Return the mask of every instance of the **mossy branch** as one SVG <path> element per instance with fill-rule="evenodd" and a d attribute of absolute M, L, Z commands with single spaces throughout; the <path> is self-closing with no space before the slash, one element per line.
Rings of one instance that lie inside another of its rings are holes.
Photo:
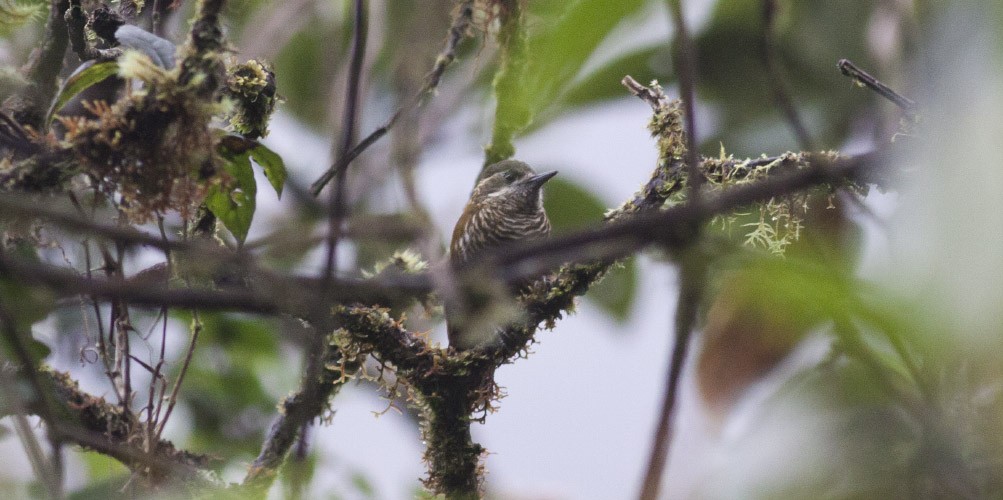
<path fill-rule="evenodd" d="M 314 386 L 304 383 L 301 390 L 283 400 L 279 405 L 279 417 L 273 424 L 258 456 L 249 468 L 242 485 L 247 492 L 257 497 L 264 497 L 276 478 L 279 469 L 285 460 L 305 423 L 321 416 L 328 407 L 328 402 L 360 368 L 362 359 L 358 357 L 347 357 L 335 346 L 328 344 L 322 357 L 324 366 L 319 383 Z"/>
<path fill-rule="evenodd" d="M 146 424 L 138 420 L 133 414 L 124 412 L 121 406 L 84 392 L 70 374 L 43 368 L 37 371 L 38 377 L 52 390 L 52 400 L 59 402 L 61 419 L 57 421 L 47 421 L 62 440 L 104 454 L 117 460 L 130 469 L 146 478 L 153 484 L 174 482 L 211 487 L 221 485 L 209 472 L 210 461 L 209 457 L 176 448 L 170 441 L 160 440 L 148 451 L 143 449 L 141 436 L 146 435 Z M 29 401 L 27 408 L 30 413 L 38 415 L 45 413 L 40 399 Z M 2 406 L 0 413 L 7 414 L 8 406 Z"/>

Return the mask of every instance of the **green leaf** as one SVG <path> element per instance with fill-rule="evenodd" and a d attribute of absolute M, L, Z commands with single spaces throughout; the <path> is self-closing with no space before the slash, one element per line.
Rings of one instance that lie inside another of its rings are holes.
<path fill-rule="evenodd" d="M 221 132 L 217 149 L 221 156 L 229 162 L 244 161 L 249 155 L 260 167 L 280 198 L 287 175 L 287 171 L 283 160 L 279 155 L 256 140 L 250 139 L 238 134 L 230 134 Z"/>
<path fill-rule="evenodd" d="M 48 125 L 51 121 L 54 114 L 64 107 L 69 101 L 86 89 L 111 77 L 118 73 L 119 67 L 117 61 L 106 61 L 96 63 L 92 60 L 84 63 L 65 81 L 53 102 L 46 116 L 45 124 Z"/>
<path fill-rule="evenodd" d="M 276 153 L 260 143 L 257 143 L 250 151 L 251 156 L 257 164 L 261 166 L 266 177 L 275 190 L 280 199 L 287 175 L 287 171 L 281 157 Z"/>
<path fill-rule="evenodd" d="M 558 176 L 546 184 L 544 203 L 555 233 L 559 233 L 584 226 L 599 224 L 607 206 L 592 193 L 577 185 Z M 628 318 L 637 293 L 638 281 L 638 271 L 635 259 L 626 259 L 621 266 L 617 266 L 610 270 L 604 279 L 594 285 L 586 295 L 586 299 L 591 301 L 602 309 L 617 321 L 624 321 Z"/>
<path fill-rule="evenodd" d="M 585 297 L 589 299 L 619 322 L 625 322 L 629 317 L 637 294 L 638 282 L 638 271 L 636 262 L 634 258 L 630 258 L 623 261 L 620 266 L 613 267 L 601 281 L 592 286 Z"/>
<path fill-rule="evenodd" d="M 362 472 L 356 472 L 351 475 L 351 483 L 359 494 L 364 498 L 376 498 L 375 493 L 375 488 L 368 478 Z"/>
<path fill-rule="evenodd" d="M 534 105 L 542 107 L 552 102 L 580 71 L 582 67 L 600 44 L 627 17 L 637 12 L 646 3 L 641 0 L 580 0 L 575 2 L 550 24 L 540 23 L 553 29 L 543 29 L 531 36 L 528 43 L 531 56 L 530 67 L 529 95 Z"/>
<path fill-rule="evenodd" d="M 48 345 L 34 338 L 31 331 L 31 325 L 43 320 L 50 314 L 54 307 L 54 298 L 50 292 L 44 289 L 30 287 L 15 280 L 0 276 L 0 302 L 6 305 L 15 329 L 17 343 L 24 347 L 34 362 L 39 363 L 51 354 L 51 350 Z M 37 252 L 27 244 L 22 243 L 7 251 L 18 258 L 38 262 Z M 0 340 L 0 350 L 7 359 L 17 359 L 15 346 L 7 336 L 2 336 Z"/>
<path fill-rule="evenodd" d="M 245 152 L 231 157 L 224 156 L 224 167 L 226 171 L 235 180 L 232 184 L 224 186 L 217 184 L 211 187 L 205 201 L 207 207 L 223 224 L 233 235 L 241 245 L 245 240 L 252 221 L 256 205 L 256 183 L 251 166 L 249 153 Z"/>
<path fill-rule="evenodd" d="M 83 461 L 89 477 L 91 481 L 101 481 L 109 479 L 123 479 L 127 480 L 129 471 L 122 463 L 115 459 L 103 454 L 91 451 L 82 451 L 77 456 Z"/>
<path fill-rule="evenodd" d="M 647 47 L 623 54 L 577 80 L 563 95 L 562 104 L 566 106 L 581 106 L 604 100 L 628 96 L 621 82 L 624 76 L 629 74 L 639 82 L 646 83 L 657 78 L 663 86 L 667 86 L 674 80 L 669 61 L 670 47 L 668 43 Z"/>

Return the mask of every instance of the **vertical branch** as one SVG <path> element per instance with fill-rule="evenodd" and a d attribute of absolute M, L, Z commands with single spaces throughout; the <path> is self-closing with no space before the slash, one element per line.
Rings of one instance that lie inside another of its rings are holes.
<path fill-rule="evenodd" d="M 700 171 L 700 162 L 696 132 L 695 111 L 695 85 L 696 53 L 687 29 L 680 0 L 668 0 L 673 23 L 676 31 L 675 50 L 676 71 L 679 76 L 681 97 L 684 111 L 687 151 L 686 156 L 687 180 L 689 187 L 688 202 L 694 205 L 699 204 L 699 189 L 704 180 L 703 176 Z"/>
<path fill-rule="evenodd" d="M 689 250 L 684 251 L 681 260 L 680 289 L 674 322 L 675 338 L 664 385 L 664 393 L 657 426 L 639 498 L 643 500 L 656 500 L 662 480 L 673 438 L 673 431 L 681 376 L 687 356 L 693 329 L 696 323 L 699 306 L 703 292 L 707 264 L 692 246 L 699 240 L 699 229 L 705 221 L 695 217 L 692 223 L 693 235 Z M 705 179 L 701 171 L 694 114 L 696 53 L 687 29 L 680 0 L 668 0 L 676 32 L 676 56 L 685 119 L 686 141 L 686 160 L 688 191 L 687 204 L 699 210 L 701 203 L 700 188 Z"/>
<path fill-rule="evenodd" d="M 340 137 L 337 147 L 336 159 L 345 156 L 353 145 L 358 111 L 359 88 L 366 47 L 368 24 L 365 1 L 355 0 L 354 27 L 352 53 L 349 69 L 345 108 Z M 335 171 L 335 184 L 329 205 L 329 228 L 327 238 L 327 256 L 324 277 L 329 281 L 336 270 L 338 241 L 340 237 L 342 223 L 347 213 L 347 209 L 345 200 L 347 163 Z"/>
<path fill-rule="evenodd" d="M 699 306 L 702 298 L 706 267 L 701 256 L 691 254 L 681 267 L 680 284 L 680 293 L 677 301 L 674 325 L 675 331 L 675 340 L 664 386 L 664 392 L 657 425 L 639 499 L 644 500 L 657 500 L 661 482 L 667 463 L 670 449 L 674 434 L 673 427 L 675 420 L 681 375 L 688 353 L 692 331 L 696 323 Z"/>
<path fill-rule="evenodd" d="M 530 96 L 526 95 L 525 77 L 527 62 L 527 35 L 520 0 L 506 0 L 496 3 L 502 8 L 501 17 L 501 26 L 498 37 L 501 48 L 499 69 L 494 81 L 494 87 L 496 102 L 496 112 L 491 143 L 485 150 L 485 167 L 514 155 L 515 149 L 512 140 L 515 134 L 524 129 L 532 119 L 529 100 Z"/>
<path fill-rule="evenodd" d="M 767 77 L 775 102 L 779 106 L 798 142 L 801 149 L 808 151 L 814 150 L 814 143 L 795 106 L 791 94 L 790 85 L 784 77 L 777 58 L 776 43 L 777 39 L 776 26 L 776 18 L 777 4 L 776 0 L 763 0 L 762 58 L 767 72 Z"/>
<path fill-rule="evenodd" d="M 471 499 L 479 497 L 483 470 L 479 460 L 485 449 L 472 440 L 470 413 L 474 404 L 471 395 L 476 393 L 476 386 L 472 386 L 473 377 L 442 377 L 442 380 L 429 385 L 441 388 L 437 390 L 423 390 L 422 403 L 424 407 L 423 440 L 427 443 L 425 458 L 428 468 L 428 478 L 423 481 L 426 487 L 436 494 L 444 494 L 446 498 Z"/>

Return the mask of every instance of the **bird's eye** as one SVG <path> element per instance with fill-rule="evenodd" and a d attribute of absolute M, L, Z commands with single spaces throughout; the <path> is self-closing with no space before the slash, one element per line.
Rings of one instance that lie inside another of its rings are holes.
<path fill-rule="evenodd" d="M 510 183 L 514 181 L 516 177 L 515 173 L 511 171 L 503 171 L 502 176 L 506 182 Z"/>

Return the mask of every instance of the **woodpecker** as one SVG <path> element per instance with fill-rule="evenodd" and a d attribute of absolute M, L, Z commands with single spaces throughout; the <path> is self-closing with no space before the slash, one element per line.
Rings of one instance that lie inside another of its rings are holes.
<path fill-rule="evenodd" d="M 512 241 L 534 239 L 549 236 L 551 225 L 543 206 L 542 186 L 550 179 L 556 175 L 556 171 L 538 174 L 524 162 L 513 160 L 505 160 L 489 166 L 483 171 L 453 231 L 450 247 L 450 261 L 454 266 L 470 262 L 481 252 Z M 458 350 L 464 350 L 475 346 L 478 342 L 463 335 L 459 323 L 463 321 L 456 313 L 457 307 L 447 304 L 447 328 L 450 345 Z M 462 309 L 470 311 L 471 306 Z"/>

